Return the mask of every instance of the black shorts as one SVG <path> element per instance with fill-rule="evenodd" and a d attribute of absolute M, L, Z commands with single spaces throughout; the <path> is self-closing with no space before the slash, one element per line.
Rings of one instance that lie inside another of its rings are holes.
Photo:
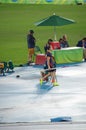
<path fill-rule="evenodd" d="M 45 71 L 48 72 L 55 72 L 57 70 L 55 68 L 51 68 L 51 69 Z"/>

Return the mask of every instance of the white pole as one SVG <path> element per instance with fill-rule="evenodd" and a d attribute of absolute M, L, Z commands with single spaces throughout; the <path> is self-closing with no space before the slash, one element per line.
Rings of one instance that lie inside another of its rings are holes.
<path fill-rule="evenodd" d="M 54 25 L 54 40 L 57 41 L 56 32 L 56 27 Z"/>

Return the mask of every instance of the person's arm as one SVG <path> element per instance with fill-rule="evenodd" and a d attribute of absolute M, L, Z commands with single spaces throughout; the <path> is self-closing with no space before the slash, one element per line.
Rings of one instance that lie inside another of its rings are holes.
<path fill-rule="evenodd" d="M 45 44 L 44 49 L 46 55 L 47 52 L 47 48 Z"/>
<path fill-rule="evenodd" d="M 52 51 L 53 49 L 52 45 L 51 44 L 50 47 Z"/>
<path fill-rule="evenodd" d="M 50 68 L 50 57 L 48 55 L 47 60 L 47 64 L 49 70 Z"/>

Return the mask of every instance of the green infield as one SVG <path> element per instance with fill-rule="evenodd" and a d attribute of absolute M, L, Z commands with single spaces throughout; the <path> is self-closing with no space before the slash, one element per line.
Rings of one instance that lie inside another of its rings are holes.
<path fill-rule="evenodd" d="M 43 48 L 48 39 L 50 38 L 54 39 L 54 30 L 53 26 L 42 27 L 40 26 L 38 27 L 34 25 L 34 23 L 42 19 L 52 15 L 54 13 L 57 15 L 65 17 L 71 19 L 75 20 L 77 22 L 74 24 L 64 26 L 56 27 L 57 33 L 57 41 L 63 34 L 67 34 L 70 46 L 76 46 L 77 41 L 86 36 L 86 14 L 85 9 L 86 11 L 86 5 L 43 5 L 25 4 L 0 4 L 0 61 L 7 61 L 12 60 L 14 64 L 22 64 L 26 63 L 28 59 L 27 40 L 26 41 L 27 34 L 30 29 L 33 29 L 35 33 L 34 34 L 35 38 L 36 36 L 36 43 L 41 49 L 43 53 L 44 51 L 44 49 Z"/>

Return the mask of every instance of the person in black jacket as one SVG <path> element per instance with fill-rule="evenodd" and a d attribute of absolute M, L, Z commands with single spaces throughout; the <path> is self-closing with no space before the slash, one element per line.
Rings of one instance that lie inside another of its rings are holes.
<path fill-rule="evenodd" d="M 82 38 L 84 39 L 79 40 L 77 44 L 75 45 L 78 47 L 83 47 L 83 57 L 85 62 L 86 60 L 86 37 Z"/>
<path fill-rule="evenodd" d="M 32 57 L 34 53 L 35 44 L 36 40 L 34 36 L 33 37 L 34 31 L 32 30 L 30 30 L 28 35 L 27 36 L 28 51 L 28 63 L 29 65 L 32 61 L 33 63 L 32 58 Z"/>

